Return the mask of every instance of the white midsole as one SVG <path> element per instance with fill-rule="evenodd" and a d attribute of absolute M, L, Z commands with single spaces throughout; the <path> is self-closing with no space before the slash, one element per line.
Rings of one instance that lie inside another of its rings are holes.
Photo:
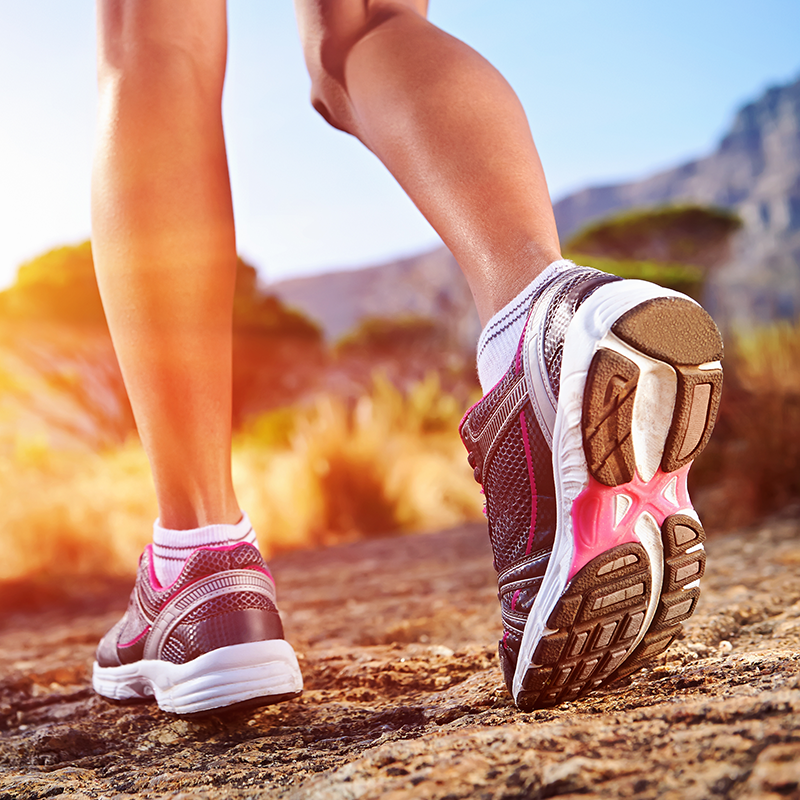
<path fill-rule="evenodd" d="M 687 299 L 685 295 L 644 281 L 627 280 L 607 284 L 597 289 L 577 310 L 566 332 L 563 351 L 559 394 L 552 449 L 557 521 L 553 550 L 536 599 L 526 622 L 512 686 L 512 694 L 516 701 L 523 688 L 523 681 L 532 660 L 534 651 L 542 636 L 552 632 L 546 628 L 546 622 L 566 588 L 569 570 L 573 560 L 574 544 L 571 513 L 573 502 L 588 484 L 589 474 L 583 447 L 581 423 L 584 391 L 590 365 L 595 353 L 615 322 L 624 314 L 644 302 L 661 297 L 676 297 Z M 648 615 L 652 620 L 663 577 L 663 553 L 650 542 L 645 545 L 651 560 L 651 568 L 661 574 L 653 574 L 654 589 L 651 593 Z M 526 331 L 526 350 L 532 338 L 535 347 L 538 337 Z M 646 432 L 635 430 L 634 442 L 646 436 Z M 532 362 L 536 354 L 526 354 Z M 647 629 L 643 624 L 640 639 Z"/>
<path fill-rule="evenodd" d="M 302 677 L 294 650 L 286 640 L 276 639 L 227 646 L 213 650 L 183 664 L 175 664 L 161 660 L 141 660 L 132 664 L 102 668 L 95 662 L 93 669 L 93 686 L 96 692 L 111 699 L 121 700 L 154 697 L 162 710 L 178 714 L 189 714 L 207 711 L 258 698 L 298 693 L 303 689 Z"/>

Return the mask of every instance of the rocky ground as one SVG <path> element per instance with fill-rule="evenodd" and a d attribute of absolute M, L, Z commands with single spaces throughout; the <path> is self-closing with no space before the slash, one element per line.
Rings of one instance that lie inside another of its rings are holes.
<path fill-rule="evenodd" d="M 307 689 L 300 699 L 259 710 L 191 720 L 170 718 L 151 705 L 113 705 L 93 695 L 88 682 L 94 645 L 123 609 L 129 586 L 76 601 L 74 594 L 58 609 L 3 614 L 0 644 L 0 798 L 193 798 L 216 799 L 484 798 L 492 800 L 541 797 L 800 798 L 800 519 L 781 519 L 754 530 L 711 540 L 701 602 L 680 640 L 651 668 L 591 697 L 550 710 L 524 714 L 514 708 L 502 683 L 495 651 L 500 623 L 485 528 L 476 526 L 436 534 L 377 540 L 318 552 L 293 554 L 273 560 L 287 633 L 301 657 Z"/>

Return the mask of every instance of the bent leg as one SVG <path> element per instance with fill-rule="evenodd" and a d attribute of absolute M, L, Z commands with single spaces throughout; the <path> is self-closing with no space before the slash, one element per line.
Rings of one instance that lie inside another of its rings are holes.
<path fill-rule="evenodd" d="M 452 251 L 465 273 L 484 323 L 529 284 L 542 269 L 560 257 L 558 237 L 544 176 L 522 105 L 504 78 L 475 51 L 425 20 L 427 2 L 419 0 L 295 0 L 307 65 L 312 79 L 312 102 L 329 123 L 358 137 L 385 164 Z"/>
<path fill-rule="evenodd" d="M 236 523 L 241 517 L 232 486 L 230 466 L 232 306 L 236 264 L 233 216 L 220 108 L 226 61 L 225 0 L 195 0 L 190 7 L 168 0 L 99 0 L 98 7 L 100 104 L 99 131 L 92 185 L 93 253 L 106 314 L 140 434 L 152 466 L 163 527 L 177 529 L 194 528 L 211 523 Z"/>

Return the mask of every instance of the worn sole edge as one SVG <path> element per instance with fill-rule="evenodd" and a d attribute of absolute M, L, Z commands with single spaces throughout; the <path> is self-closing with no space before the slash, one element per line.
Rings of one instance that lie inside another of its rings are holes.
<path fill-rule="evenodd" d="M 141 660 L 132 664 L 103 668 L 95 661 L 93 668 L 93 687 L 98 694 L 113 700 L 130 700 L 154 698 L 163 711 L 181 715 L 203 713 L 260 699 L 267 702 L 285 695 L 293 696 L 300 693 L 303 687 L 302 677 L 294 650 L 288 642 L 278 639 L 226 646 L 206 653 L 184 664 L 175 664 L 161 660 Z"/>
<path fill-rule="evenodd" d="M 585 565 L 570 582 L 549 619 L 550 623 L 558 627 L 559 633 L 543 637 L 537 647 L 536 656 L 541 665 L 539 669 L 529 668 L 525 681 L 526 690 L 519 698 L 519 706 L 524 710 L 552 706 L 564 701 L 576 699 L 601 684 L 625 661 L 633 648 L 633 642 L 644 623 L 649 600 L 652 572 L 646 550 L 640 543 L 627 543 L 612 547 Z M 598 607 L 596 602 L 620 594 L 624 595 Z M 632 555 L 636 562 L 628 561 Z"/>
<path fill-rule="evenodd" d="M 645 617 L 648 607 L 647 583 L 652 583 L 653 572 L 646 552 L 640 543 L 629 542 L 611 548 L 585 565 L 568 584 L 548 622 L 560 632 L 541 638 L 535 656 L 542 667 L 529 669 L 525 680 L 526 690 L 518 697 L 521 710 L 550 707 L 575 699 L 634 672 L 665 651 L 695 609 L 699 595 L 699 583 L 705 568 L 704 533 L 701 524 L 684 514 L 667 516 L 661 528 L 665 570 L 654 617 L 648 625 Z M 615 601 L 598 606 L 597 601 L 617 595 Z M 640 582 L 644 591 L 625 591 L 637 588 Z M 639 635 L 646 627 L 647 633 L 643 638 Z"/>
<path fill-rule="evenodd" d="M 601 286 L 579 307 L 566 332 L 562 359 L 560 388 L 553 437 L 552 449 L 557 521 L 553 550 L 539 592 L 526 622 L 512 684 L 512 694 L 516 703 L 523 686 L 523 682 L 540 639 L 549 632 L 546 622 L 565 590 L 574 553 L 571 510 L 573 502 L 589 483 L 589 472 L 583 448 L 582 431 L 583 396 L 590 365 L 598 346 L 621 316 L 644 302 L 661 297 L 673 297 L 695 302 L 681 293 L 638 280 L 626 280 Z M 524 348 L 529 359 L 538 358 L 538 354 L 528 352 L 529 347 L 538 343 L 540 332 L 526 328 Z"/>

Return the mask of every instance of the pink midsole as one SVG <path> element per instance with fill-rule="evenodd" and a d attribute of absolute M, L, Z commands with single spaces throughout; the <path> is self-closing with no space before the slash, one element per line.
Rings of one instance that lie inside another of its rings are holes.
<path fill-rule="evenodd" d="M 674 472 L 665 473 L 659 468 L 650 482 L 644 482 L 636 473 L 632 481 L 615 487 L 605 486 L 590 476 L 588 485 L 574 501 L 571 512 L 574 538 L 574 553 L 568 576 L 569 581 L 587 564 L 598 556 L 616 546 L 627 543 L 640 543 L 635 528 L 643 514 L 650 513 L 660 528 L 667 516 L 691 509 L 687 485 L 687 476 L 691 463 Z M 617 521 L 618 502 L 629 504 L 622 517 Z M 667 491 L 674 495 L 674 500 L 666 496 Z M 674 482 L 674 488 L 670 491 L 670 485 Z"/>

